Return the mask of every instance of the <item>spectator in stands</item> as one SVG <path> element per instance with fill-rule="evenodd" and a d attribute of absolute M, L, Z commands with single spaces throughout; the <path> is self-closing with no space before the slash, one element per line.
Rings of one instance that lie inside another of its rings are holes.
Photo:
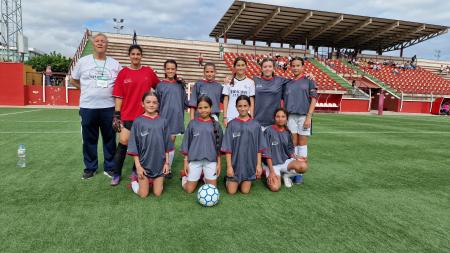
<path fill-rule="evenodd" d="M 223 60 L 224 56 L 224 48 L 222 44 L 220 44 L 219 47 L 219 55 L 221 60 Z"/>
<path fill-rule="evenodd" d="M 352 83 L 352 94 L 355 95 L 356 91 L 356 80 L 353 80 Z"/>
<path fill-rule="evenodd" d="M 443 65 L 442 64 L 439 70 L 439 73 L 442 74 L 443 73 L 445 69 Z"/>
<path fill-rule="evenodd" d="M 204 59 L 202 53 L 200 53 L 198 60 L 199 66 L 203 66 Z"/>
<path fill-rule="evenodd" d="M 446 66 L 444 72 L 445 75 L 448 75 L 450 68 L 449 66 Z"/>
<path fill-rule="evenodd" d="M 108 45 L 108 40 L 105 34 L 99 33 L 92 37 L 93 53 L 79 59 L 74 68 L 71 75 L 71 84 L 81 90 L 80 99 L 80 108 L 79 113 L 81 117 L 83 151 L 84 163 L 85 167 L 82 179 L 88 179 L 94 176 L 98 168 L 98 159 L 97 148 L 100 130 L 102 137 L 104 160 L 104 174 L 111 178 L 114 174 L 113 170 L 115 166 L 114 157 L 116 150 L 116 135 L 113 127 L 113 119 L 115 107 L 114 99 L 112 93 L 116 77 L 122 68 L 118 61 L 110 57 L 106 56 Z"/>
<path fill-rule="evenodd" d="M 396 75 L 400 74 L 399 70 L 396 68 L 393 69 L 393 74 Z"/>
<path fill-rule="evenodd" d="M 446 115 L 450 115 L 450 106 L 448 102 L 447 102 L 443 104 L 440 111 L 442 113 L 440 114 Z"/>
<path fill-rule="evenodd" d="M 283 61 L 278 61 L 278 68 L 280 69 L 284 69 L 285 65 L 285 62 Z"/>
<path fill-rule="evenodd" d="M 45 75 L 45 85 L 51 85 L 51 81 L 52 73 L 51 65 L 47 65 L 44 75 Z"/>

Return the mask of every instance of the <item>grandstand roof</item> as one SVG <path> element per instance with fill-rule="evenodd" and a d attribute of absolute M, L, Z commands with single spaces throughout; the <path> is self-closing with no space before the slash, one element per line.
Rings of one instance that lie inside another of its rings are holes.
<path fill-rule="evenodd" d="M 210 34 L 211 37 L 222 38 L 226 35 L 227 39 L 235 39 L 243 41 L 252 40 L 273 43 L 282 43 L 295 45 L 300 44 L 305 44 L 322 47 L 351 48 L 386 52 L 408 47 L 443 34 L 447 32 L 449 27 L 445 26 L 398 20 L 321 11 L 241 1 L 235 1 L 217 24 Z"/>

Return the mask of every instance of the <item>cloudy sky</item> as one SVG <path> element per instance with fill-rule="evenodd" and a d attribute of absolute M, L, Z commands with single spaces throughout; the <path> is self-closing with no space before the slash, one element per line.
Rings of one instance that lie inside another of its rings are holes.
<path fill-rule="evenodd" d="M 74 0 L 70 1 L 50 0 L 35 1 L 25 0 L 22 2 L 23 14 L 23 23 L 25 35 L 29 38 L 29 46 L 36 48 L 45 52 L 56 51 L 68 56 L 73 55 L 85 29 L 114 32 L 112 17 L 125 18 L 125 27 L 123 33 L 131 33 L 135 29 L 138 34 L 164 37 L 213 41 L 208 35 L 213 28 L 233 1 L 229 0 L 174 0 L 166 1 L 154 0 L 146 1 L 130 0 L 126 1 L 120 0 L 101 1 L 87 0 Z M 421 22 L 450 26 L 450 2 L 439 0 L 369 0 L 363 1 L 341 0 L 337 1 L 313 0 L 276 0 L 266 1 L 253 0 L 251 1 L 287 6 L 319 10 Z M 441 50 L 441 59 L 450 60 L 450 35 L 446 34 L 439 37 L 409 48 L 405 50 L 405 56 L 411 56 L 416 53 L 419 58 L 426 58 L 435 59 L 435 50 Z"/>

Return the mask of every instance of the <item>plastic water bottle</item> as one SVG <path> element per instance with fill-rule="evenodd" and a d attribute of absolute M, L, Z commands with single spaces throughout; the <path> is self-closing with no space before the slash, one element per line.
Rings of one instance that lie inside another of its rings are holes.
<path fill-rule="evenodd" d="M 17 152 L 17 167 L 21 168 L 25 168 L 26 166 L 26 151 L 25 146 L 24 144 L 20 144 L 18 149 Z"/>

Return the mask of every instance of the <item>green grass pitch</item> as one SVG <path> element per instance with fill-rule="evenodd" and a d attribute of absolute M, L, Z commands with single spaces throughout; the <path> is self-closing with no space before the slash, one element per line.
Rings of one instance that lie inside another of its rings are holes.
<path fill-rule="evenodd" d="M 221 203 L 213 208 L 204 208 L 197 204 L 195 194 L 187 194 L 182 191 L 178 174 L 182 164 L 182 156 L 177 152 L 173 168 L 176 176 L 165 184 L 165 190 L 161 198 L 140 199 L 125 187 L 130 179 L 126 179 L 117 187 L 109 186 L 110 180 L 100 172 L 90 181 L 81 181 L 83 165 L 78 111 L 57 109 L 3 108 L 0 112 L 0 252 L 244 252 L 450 252 L 450 117 L 390 116 L 365 116 L 318 114 L 314 116 L 314 134 L 309 143 L 310 170 L 305 176 L 305 184 L 275 193 L 269 192 L 260 180 L 255 183 L 249 195 L 228 196 L 220 180 Z M 16 151 L 20 143 L 26 144 L 28 162 L 26 169 L 16 168 Z M 131 159 L 127 158 L 123 174 L 130 175 Z M 180 136 L 177 140 L 177 149 L 181 140 Z"/>

